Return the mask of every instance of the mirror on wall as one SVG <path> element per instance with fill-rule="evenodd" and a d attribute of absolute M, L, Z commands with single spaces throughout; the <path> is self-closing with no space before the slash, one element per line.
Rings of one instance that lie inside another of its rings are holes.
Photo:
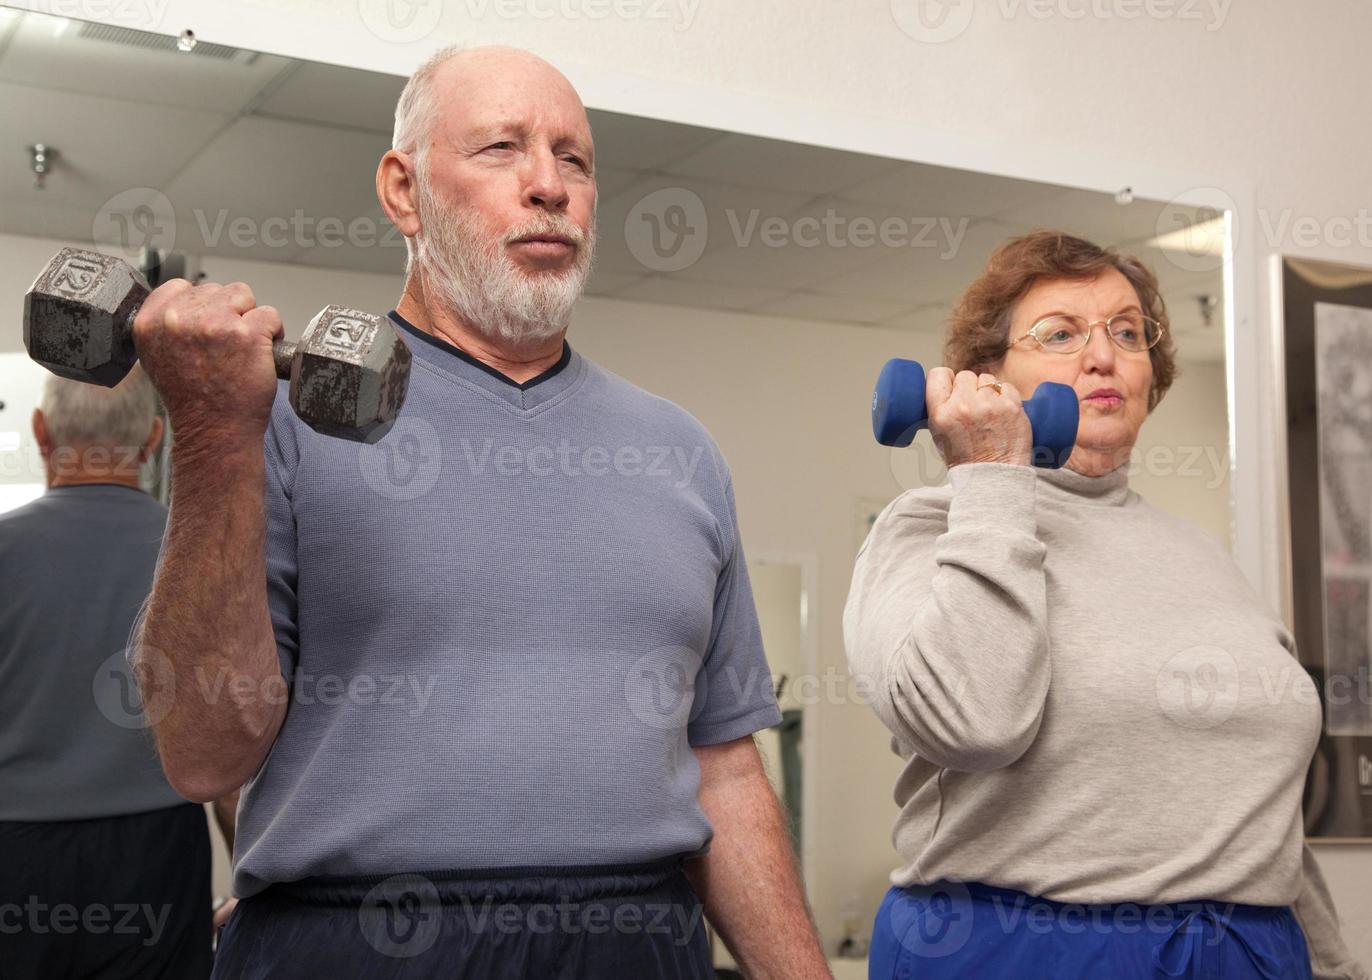
<path fill-rule="evenodd" d="M 616 373 L 683 406 L 706 425 L 728 459 L 773 677 L 788 722 L 759 737 L 781 798 L 807 845 L 807 887 L 825 938 L 837 947 L 841 919 L 869 920 L 894 857 L 889 841 L 894 763 L 866 706 L 819 683 L 803 704 L 804 680 L 844 673 L 840 615 L 855 548 L 854 524 L 907 488 L 942 481 L 942 467 L 926 436 L 900 453 L 874 445 L 867 414 L 875 374 L 890 356 L 939 364 L 943 319 L 999 242 L 1037 227 L 1055 227 L 1134 254 L 1156 271 L 1170 314 L 1182 373 L 1144 429 L 1130 481 L 1154 504 L 1192 519 L 1225 542 L 1230 531 L 1222 215 L 1135 196 L 1018 180 L 591 109 L 597 156 L 599 256 L 569 338 L 574 347 Z M 0 129 L 12 142 L 0 165 L 0 289 L 11 315 L 0 320 L 0 453 L 34 459 L 27 418 L 37 397 L 17 314 L 32 277 L 61 245 L 79 243 L 144 263 L 150 257 L 182 256 L 186 274 L 249 282 L 261 302 L 279 307 L 292 337 L 327 302 L 385 313 L 400 297 L 406 248 L 377 205 L 372 174 L 390 143 L 393 107 L 405 79 L 201 42 L 185 52 L 170 38 L 14 10 L 0 10 Z M 0 507 L 41 488 L 41 472 L 20 461 L 0 474 Z M 227 858 L 217 854 L 216 888 L 228 892 Z M 41 174 L 28 146 L 44 146 Z"/>

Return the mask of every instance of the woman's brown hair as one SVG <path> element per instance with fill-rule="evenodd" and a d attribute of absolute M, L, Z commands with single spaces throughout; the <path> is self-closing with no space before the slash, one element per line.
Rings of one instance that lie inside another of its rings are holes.
<path fill-rule="evenodd" d="M 1163 329 L 1161 341 L 1149 350 L 1154 379 L 1149 398 L 1149 411 L 1156 407 L 1176 377 L 1175 346 L 1169 329 L 1170 323 L 1154 272 L 1137 259 L 1056 230 L 1038 230 L 1006 241 L 996 248 L 979 278 L 968 287 L 950 315 L 943 352 L 944 364 L 954 370 L 988 371 L 1001 362 L 1005 354 L 1014 307 L 1036 282 L 1059 279 L 1091 280 L 1112 268 L 1122 274 L 1134 287 L 1144 314 L 1158 321 Z"/>

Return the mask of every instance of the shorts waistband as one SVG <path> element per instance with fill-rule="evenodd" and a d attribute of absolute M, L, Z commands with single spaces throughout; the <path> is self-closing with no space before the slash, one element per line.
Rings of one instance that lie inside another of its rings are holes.
<path fill-rule="evenodd" d="M 974 900 L 996 902 L 1000 904 L 1032 903 L 1056 912 L 1088 909 L 1106 913 L 1128 910 L 1153 911 L 1153 915 L 1167 915 L 1180 918 L 1192 913 L 1207 911 L 1229 918 L 1259 918 L 1288 913 L 1290 907 L 1253 905 L 1212 899 L 1201 899 L 1164 903 L 1149 903 L 1125 901 L 1102 903 L 1064 902 L 1037 896 L 1018 890 L 972 881 L 954 884 L 943 881 L 932 887 L 963 887 Z"/>
<path fill-rule="evenodd" d="M 406 892 L 428 902 L 448 903 L 487 898 L 502 902 L 628 898 L 685 881 L 684 866 L 687 855 L 681 854 L 650 862 L 634 864 L 563 866 L 528 866 L 472 869 L 453 869 L 342 876 L 318 876 L 270 885 L 259 896 L 315 905 L 359 905 Z"/>

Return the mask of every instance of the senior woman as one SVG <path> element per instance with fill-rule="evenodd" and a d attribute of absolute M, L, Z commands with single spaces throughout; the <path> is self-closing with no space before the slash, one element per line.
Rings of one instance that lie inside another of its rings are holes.
<path fill-rule="evenodd" d="M 953 313 L 942 366 L 926 381 L 930 429 L 949 468 L 949 486 L 908 491 L 881 513 L 858 558 L 844 623 L 850 671 L 864 683 L 905 764 L 894 793 L 901 810 L 892 837 L 903 862 L 875 920 L 870 967 L 872 978 L 1156 978 L 1367 978 L 1343 946 L 1332 901 L 1304 840 L 1300 805 L 1304 773 L 1321 728 L 1319 702 L 1281 621 L 1256 597 L 1223 547 L 1189 523 L 1151 507 L 1128 487 L 1128 462 L 1141 425 L 1174 380 L 1174 352 L 1156 279 L 1139 261 L 1058 232 L 1036 232 L 1001 245 Z M 1032 469 L 1030 426 L 1019 404 L 1046 380 L 1070 385 L 1080 400 L 1076 446 L 1063 470 Z"/>

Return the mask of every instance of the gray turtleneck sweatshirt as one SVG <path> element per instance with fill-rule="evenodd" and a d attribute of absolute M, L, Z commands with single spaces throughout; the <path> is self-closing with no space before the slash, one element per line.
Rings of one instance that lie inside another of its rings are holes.
<path fill-rule="evenodd" d="M 1296 659 L 1291 634 L 1252 590 L 1224 548 L 1199 528 L 1150 506 L 1127 486 L 1127 466 L 1099 478 L 1006 464 L 969 464 L 952 467 L 949 486 L 908 491 L 882 511 L 859 555 L 843 622 L 850 671 L 865 688 L 906 764 L 894 791 L 900 810 L 892 837 L 904 865 L 890 877 L 897 886 L 946 879 L 976 881 L 1072 903 L 1162 903 L 1204 899 L 1270 906 L 1292 905 L 1308 940 L 1316 980 L 1368 977 L 1343 946 L 1331 897 L 1304 839 L 1301 812 L 1303 778 L 1320 732 L 1321 715 L 1315 686 Z"/>

